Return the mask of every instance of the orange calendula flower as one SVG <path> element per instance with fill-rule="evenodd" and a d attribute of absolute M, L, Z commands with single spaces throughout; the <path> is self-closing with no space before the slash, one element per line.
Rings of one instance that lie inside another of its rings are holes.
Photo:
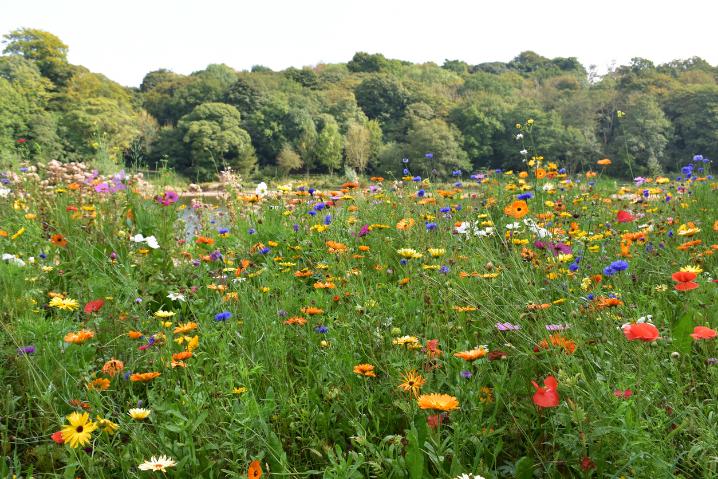
<path fill-rule="evenodd" d="M 529 213 L 529 209 L 527 203 L 522 200 L 518 200 L 504 208 L 504 213 L 509 216 L 515 219 L 519 219 L 524 217 Z"/>
<path fill-rule="evenodd" d="M 333 289 L 336 287 L 334 283 L 329 281 L 324 281 L 326 282 L 318 282 L 314 283 L 313 287 L 316 289 Z"/>
<path fill-rule="evenodd" d="M 325 243 L 328 248 L 328 252 L 332 254 L 342 253 L 347 251 L 347 247 L 345 244 L 333 241 L 328 241 Z"/>
<path fill-rule="evenodd" d="M 133 382 L 149 382 L 153 380 L 162 374 L 158 372 L 148 372 L 146 373 L 135 373 L 130 376 L 130 380 Z"/>
<path fill-rule="evenodd" d="M 134 331 L 132 331 L 128 332 L 128 336 L 132 339 L 138 339 L 142 337 L 143 335 L 141 332 L 132 330 Z"/>
<path fill-rule="evenodd" d="M 62 234 L 55 234 L 51 236 L 50 241 L 55 245 L 60 247 L 64 247 L 67 246 L 68 242 L 64 237 Z"/>
<path fill-rule="evenodd" d="M 420 408 L 441 411 L 451 411 L 459 408 L 459 403 L 456 397 L 445 394 L 431 393 L 433 394 L 425 394 L 418 397 L 417 401 Z"/>
<path fill-rule="evenodd" d="M 122 372 L 124 368 L 124 364 L 122 361 L 112 358 L 103 365 L 102 372 L 112 377 Z"/>
<path fill-rule="evenodd" d="M 471 362 L 484 357 L 489 353 L 487 346 L 480 346 L 471 350 L 459 352 L 454 354 L 455 357 Z"/>
<path fill-rule="evenodd" d="M 253 460 L 250 464 L 247 475 L 249 479 L 257 479 L 261 478 L 262 474 L 262 471 L 260 463 L 258 460 Z"/>
<path fill-rule="evenodd" d="M 603 166 L 608 166 L 612 164 L 612 162 L 610 159 L 606 158 L 599 160 L 597 162 L 598 165 Z"/>
<path fill-rule="evenodd" d="M 107 390 L 110 386 L 110 380 L 106 378 L 97 378 L 87 384 L 87 390 L 98 390 L 102 391 Z"/>
<path fill-rule="evenodd" d="M 292 317 L 283 322 L 285 323 L 283 324 L 292 325 L 297 325 L 302 326 L 306 324 L 308 319 L 301 317 L 296 316 L 298 317 Z"/>
<path fill-rule="evenodd" d="M 376 377 L 376 373 L 374 371 L 374 365 L 363 363 L 365 364 L 359 364 L 353 367 L 353 373 L 363 376 L 370 377 Z"/>
<path fill-rule="evenodd" d="M 198 324 L 194 322 L 189 322 L 182 325 L 177 326 L 173 331 L 174 334 L 185 334 L 198 328 Z"/>
<path fill-rule="evenodd" d="M 403 375 L 402 382 L 398 387 L 404 391 L 412 394 L 417 398 L 421 388 L 425 384 L 425 379 L 419 374 L 415 370 L 411 370 Z"/>
<path fill-rule="evenodd" d="M 175 361 L 180 361 L 191 358 L 193 354 L 193 353 L 188 351 L 184 351 L 182 352 L 176 353 L 172 355 L 172 360 Z"/>
<path fill-rule="evenodd" d="M 409 230 L 411 228 L 415 225 L 415 220 L 411 218 L 405 219 L 407 218 L 404 218 L 399 221 L 396 226 L 397 229 L 403 231 Z"/>
<path fill-rule="evenodd" d="M 308 307 L 304 307 L 300 310 L 305 314 L 312 316 L 313 315 L 320 315 L 324 313 L 323 309 L 312 306 Z"/>
<path fill-rule="evenodd" d="M 81 330 L 77 332 L 70 332 L 65 335 L 64 340 L 65 342 L 75 344 L 81 344 L 94 337 L 95 333 L 89 330 Z"/>
<path fill-rule="evenodd" d="M 196 245 L 197 244 L 214 245 L 215 240 L 211 238 L 203 236 L 198 236 L 195 241 Z"/>

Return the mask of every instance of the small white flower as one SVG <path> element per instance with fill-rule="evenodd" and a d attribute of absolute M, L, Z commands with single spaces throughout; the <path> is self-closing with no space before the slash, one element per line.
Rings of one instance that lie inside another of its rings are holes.
<path fill-rule="evenodd" d="M 136 243 L 141 243 L 145 241 L 145 239 L 142 234 L 136 234 L 130 238 L 130 240 Z"/>
<path fill-rule="evenodd" d="M 180 293 L 178 293 L 170 292 L 167 296 L 170 300 L 175 301 L 179 301 L 183 302 L 186 300 L 184 295 Z"/>
<path fill-rule="evenodd" d="M 11 192 L 11 190 L 6 188 L 0 188 L 0 198 L 7 198 Z"/>
<path fill-rule="evenodd" d="M 154 249 L 158 249 L 160 246 L 155 236 L 150 236 L 145 238 L 145 242 L 150 248 Z"/>
<path fill-rule="evenodd" d="M 513 230 L 519 229 L 520 228 L 520 224 L 517 222 L 513 222 L 515 223 L 510 223 L 506 225 L 506 229 Z"/>
<path fill-rule="evenodd" d="M 157 471 L 166 472 L 166 468 L 175 466 L 176 462 L 169 457 L 163 455 L 155 458 L 154 456 L 148 461 L 146 461 L 138 466 L 139 469 L 145 471 Z"/>
<path fill-rule="evenodd" d="M 20 267 L 24 267 L 26 264 L 23 260 L 14 255 L 6 253 L 5 253 L 3 254 L 2 255 L 2 260 Z"/>
<path fill-rule="evenodd" d="M 555 189 L 555 185 L 554 185 L 551 183 L 547 183 L 542 187 L 543 191 L 552 191 Z"/>
<path fill-rule="evenodd" d="M 255 194 L 259 196 L 264 196 L 266 195 L 268 191 L 268 187 L 266 183 L 264 182 L 260 182 L 257 186 L 255 190 Z"/>
<path fill-rule="evenodd" d="M 519 133 L 520 134 L 517 134 L 515 138 L 517 139 L 515 140 L 520 140 L 524 138 L 523 134 Z"/>
<path fill-rule="evenodd" d="M 522 149 L 520 152 L 520 153 L 522 156 L 526 156 L 528 152 L 526 149 Z"/>

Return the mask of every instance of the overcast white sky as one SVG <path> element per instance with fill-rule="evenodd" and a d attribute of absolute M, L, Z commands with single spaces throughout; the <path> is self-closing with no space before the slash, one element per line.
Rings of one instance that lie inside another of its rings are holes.
<path fill-rule="evenodd" d="M 715 21 L 718 16 L 718 3 L 714 0 L 649 1 L 641 0 L 491 0 L 413 0 L 112 0 L 0 0 L 0 33 L 5 34 L 18 27 L 40 28 L 58 35 L 69 47 L 69 61 L 85 66 L 123 84 L 137 87 L 146 73 L 161 67 L 188 74 L 212 63 L 224 63 L 240 71 L 258 63 L 275 69 L 348 61 L 356 51 L 381 52 L 388 57 L 418 62 L 460 59 L 472 64 L 488 61 L 508 61 L 523 50 L 533 50 L 544 56 L 576 56 L 586 66 L 596 63 L 602 71 L 613 61 L 626 64 L 631 57 L 640 56 L 660 63 L 679 58 L 702 57 L 715 66 L 718 62 Z"/>

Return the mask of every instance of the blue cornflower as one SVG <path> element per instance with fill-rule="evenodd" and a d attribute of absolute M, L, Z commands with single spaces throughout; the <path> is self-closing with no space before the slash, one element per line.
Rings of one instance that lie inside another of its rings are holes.
<path fill-rule="evenodd" d="M 460 170 L 454 170 L 453 172 L 452 170 L 452 175 L 455 176 L 460 176 L 462 175 L 462 171 Z"/>
<path fill-rule="evenodd" d="M 229 229 L 227 228 L 218 228 L 218 233 L 221 234 L 225 234 L 229 233 Z"/>
<path fill-rule="evenodd" d="M 232 313 L 228 311 L 224 311 L 215 315 L 214 319 L 216 320 L 214 321 L 225 321 L 231 318 L 232 317 Z"/>
<path fill-rule="evenodd" d="M 433 222 L 427 222 L 425 226 L 426 226 L 427 231 L 431 231 L 435 229 L 437 226 L 437 224 Z"/>
<path fill-rule="evenodd" d="M 326 204 L 322 202 L 315 204 L 313 208 L 315 209 L 313 210 L 319 211 L 323 210 L 326 206 Z"/>
<path fill-rule="evenodd" d="M 409 169 L 405 168 L 403 170 L 403 174 L 405 175 L 409 175 Z"/>
<path fill-rule="evenodd" d="M 408 260 L 406 259 L 401 259 L 400 262 L 401 265 L 405 265 L 408 264 Z"/>
<path fill-rule="evenodd" d="M 470 379 L 472 376 L 472 375 L 471 371 L 465 370 L 464 370 L 460 372 L 460 374 L 461 376 L 466 379 Z"/>
<path fill-rule="evenodd" d="M 452 210 L 451 209 L 450 207 L 442 207 L 441 209 L 440 207 L 440 212 L 443 213 L 448 213 Z"/>
<path fill-rule="evenodd" d="M 317 212 L 313 210 L 308 211 L 308 213 L 310 216 L 316 216 Z"/>
<path fill-rule="evenodd" d="M 424 189 L 420 189 L 416 194 L 417 197 L 424 197 L 425 195 L 425 191 Z"/>
<path fill-rule="evenodd" d="M 421 182 L 422 180 L 421 176 L 416 176 L 412 178 L 412 181 L 417 182 Z"/>
<path fill-rule="evenodd" d="M 439 272 L 444 274 L 448 274 L 450 271 L 449 267 L 445 265 L 442 265 L 440 269 L 439 268 Z"/>
<path fill-rule="evenodd" d="M 256 233 L 256 229 L 253 228 L 249 228 L 247 232 L 248 232 L 249 235 L 252 235 Z"/>
<path fill-rule="evenodd" d="M 533 198 L 534 194 L 530 192 L 526 192 L 526 193 L 519 194 L 517 197 L 518 200 L 527 200 Z"/>
<path fill-rule="evenodd" d="M 618 272 L 627 270 L 629 266 L 628 262 L 627 262 L 623 260 L 619 260 L 612 262 L 610 266 L 611 268 Z"/>
<path fill-rule="evenodd" d="M 324 223 L 325 225 L 329 225 L 331 223 L 332 219 L 331 215 L 329 214 L 327 215 L 326 215 L 324 219 Z"/>
<path fill-rule="evenodd" d="M 328 327 L 323 325 L 319 325 L 314 328 L 314 331 L 321 334 L 325 334 L 327 333 L 329 329 Z"/>
<path fill-rule="evenodd" d="M 428 159 L 432 159 L 433 157 L 433 153 L 427 153 L 423 156 Z"/>
<path fill-rule="evenodd" d="M 264 255 L 265 254 L 269 253 L 272 250 L 268 247 L 263 247 L 259 252 Z"/>
<path fill-rule="evenodd" d="M 293 228 L 294 232 L 298 232 L 299 230 L 299 225 L 295 223 L 294 225 L 293 223 Z"/>
<path fill-rule="evenodd" d="M 409 158 L 403 158 L 402 161 L 405 165 L 406 164 L 409 162 Z"/>
<path fill-rule="evenodd" d="M 308 190 L 309 194 L 313 196 L 313 195 L 316 190 L 313 188 L 309 188 Z"/>

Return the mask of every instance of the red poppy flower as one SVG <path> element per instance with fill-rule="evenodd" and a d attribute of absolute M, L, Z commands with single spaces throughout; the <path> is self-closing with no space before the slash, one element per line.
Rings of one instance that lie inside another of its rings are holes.
<path fill-rule="evenodd" d="M 672 276 L 673 281 L 681 283 L 686 282 L 691 282 L 697 277 L 696 273 L 685 271 L 678 271 L 680 272 L 673 273 Z"/>
<path fill-rule="evenodd" d="M 718 335 L 717 331 L 707 327 L 703 326 L 696 326 L 693 331 L 690 335 L 694 340 L 703 340 L 714 339 Z"/>
<path fill-rule="evenodd" d="M 532 384 L 536 390 L 532 399 L 537 406 L 541 408 L 546 408 L 557 407 L 560 402 L 559 394 L 556 390 L 558 386 L 557 380 L 552 376 L 547 376 L 544 381 L 544 386 L 540 387 L 534 380 Z"/>
<path fill-rule="evenodd" d="M 623 326 L 623 330 L 624 334 L 629 341 L 638 340 L 649 342 L 653 341 L 659 338 L 659 331 L 653 324 L 647 323 L 631 323 Z"/>
<path fill-rule="evenodd" d="M 84 311 L 86 314 L 90 314 L 98 311 L 102 308 L 104 304 L 104 300 L 102 299 L 97 299 L 95 300 L 90 301 L 84 306 Z"/>
<path fill-rule="evenodd" d="M 626 211 L 620 210 L 617 214 L 617 222 L 621 223 L 625 223 L 634 221 L 637 218 L 630 213 Z"/>
<path fill-rule="evenodd" d="M 62 431 L 57 431 L 51 435 L 51 437 L 54 442 L 58 444 L 64 444 L 64 440 L 62 435 Z"/>
<path fill-rule="evenodd" d="M 622 390 L 618 389 L 617 389 L 613 393 L 615 397 L 622 399 L 627 399 L 631 397 L 633 393 L 631 389 Z"/>
<path fill-rule="evenodd" d="M 675 290 L 682 291 L 687 291 L 695 289 L 699 287 L 699 283 L 688 281 L 690 282 L 682 282 L 678 283 L 674 286 Z"/>

